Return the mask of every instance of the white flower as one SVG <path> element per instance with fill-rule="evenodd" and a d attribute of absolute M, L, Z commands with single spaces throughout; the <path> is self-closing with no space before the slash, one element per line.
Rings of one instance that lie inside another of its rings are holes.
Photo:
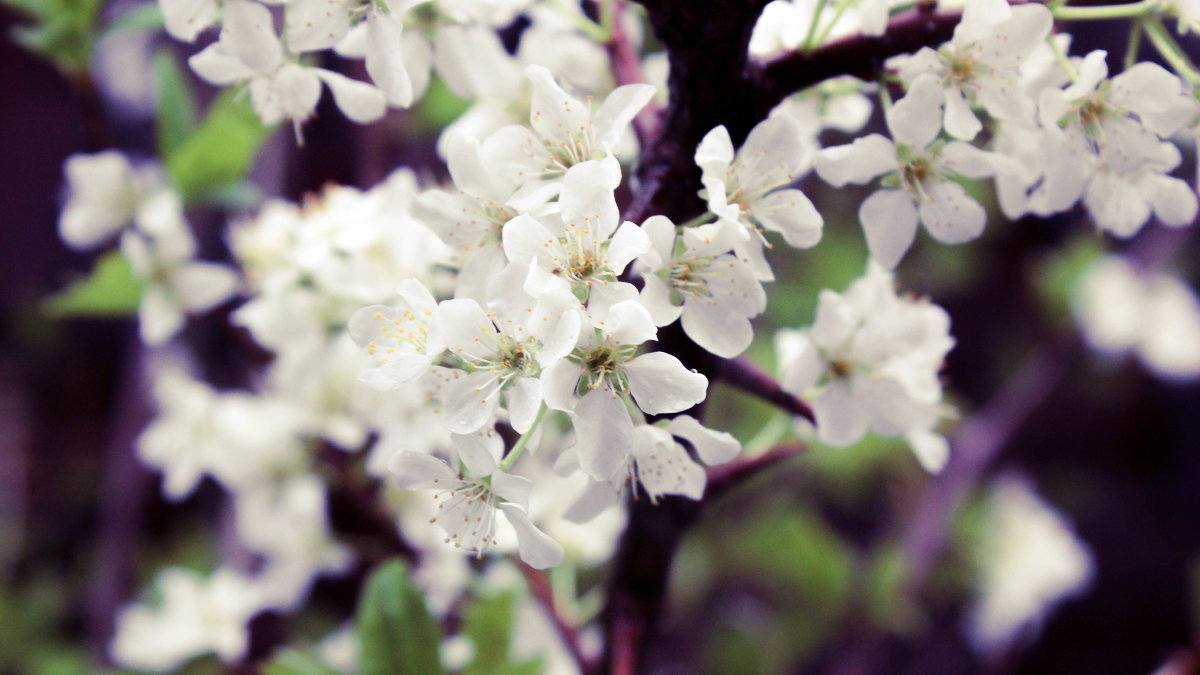
<path fill-rule="evenodd" d="M 163 493 L 171 500 L 181 500 L 190 494 L 204 474 L 210 474 L 232 492 L 254 485 L 267 476 L 296 469 L 302 464 L 303 453 L 296 434 L 300 424 L 291 408 L 277 400 L 240 393 L 219 393 L 176 368 L 164 367 L 154 373 L 154 394 L 160 413 L 137 439 L 137 450 L 140 460 L 164 473 Z"/>
<path fill-rule="evenodd" d="M 686 229 L 676 237 L 676 226 L 665 216 L 652 216 L 642 226 L 653 247 L 639 259 L 638 268 L 644 280 L 641 298 L 657 326 L 667 325 L 679 318 L 686 334 L 700 346 L 724 358 L 731 358 L 743 352 L 751 343 L 754 335 L 750 320 L 766 308 L 766 294 L 748 264 L 729 252 L 729 246 L 722 244 L 719 236 L 705 236 L 721 225 Z"/>
<path fill-rule="evenodd" d="M 1164 175 L 1180 163 L 1178 151 L 1160 139 L 1175 133 L 1194 118 L 1200 106 L 1191 96 L 1184 95 L 1179 78 L 1154 64 L 1140 63 L 1109 80 L 1103 51 L 1093 51 L 1079 66 L 1079 80 L 1063 90 L 1045 89 L 1038 104 L 1042 129 L 1040 153 L 1034 153 L 1034 162 L 1041 167 L 1040 180 L 1025 200 L 1010 193 L 1006 213 L 1029 211 L 1044 215 L 1065 210 L 1082 197 L 1100 228 L 1125 238 L 1134 235 L 1154 211 L 1166 225 L 1189 225 L 1197 209 L 1196 196 L 1181 180 Z"/>
<path fill-rule="evenodd" d="M 161 599 L 157 607 L 138 604 L 127 606 L 118 613 L 115 636 L 108 647 L 113 660 L 125 667 L 158 671 L 173 670 L 192 657 L 213 652 L 224 662 L 230 663 L 244 656 L 248 645 L 247 622 L 261 608 L 255 586 L 250 580 L 231 570 L 222 568 L 206 578 L 193 571 L 171 567 L 159 573 L 155 585 Z"/>
<path fill-rule="evenodd" d="M 631 454 L 610 479 L 594 481 L 564 515 L 566 519 L 580 523 L 587 522 L 617 501 L 627 485 L 635 486 L 639 483 L 653 504 L 664 494 L 682 495 L 698 501 L 703 495 L 707 479 L 703 465 L 693 460 L 679 438 L 692 447 L 703 464 L 712 465 L 721 464 L 733 459 L 742 447 L 732 435 L 706 428 L 691 416 L 680 415 L 659 426 L 642 425 L 636 426 Z"/>
<path fill-rule="evenodd" d="M 329 87 L 339 108 L 351 119 L 357 122 L 370 122 L 382 116 L 386 108 L 385 96 L 378 88 L 328 70 L 306 67 L 287 59 L 283 46 L 273 29 L 271 15 L 266 7 L 250 0 L 224 0 L 224 23 L 219 40 L 189 59 L 189 64 L 200 77 L 213 84 L 224 85 L 248 81 L 251 101 L 263 124 L 273 124 L 285 118 L 292 119 L 298 135 L 300 124 L 310 116 L 318 101 L 322 81 Z"/>
<path fill-rule="evenodd" d="M 485 164 L 503 172 L 519 176 L 531 191 L 546 187 L 551 190 L 571 167 L 584 162 L 600 159 L 613 153 L 631 121 L 653 96 L 655 88 L 644 84 L 625 85 L 614 90 L 593 114 L 589 101 L 584 103 L 564 91 L 545 67 L 532 65 L 525 70 L 533 85 L 529 128 L 517 124 L 502 128 L 484 140 L 483 149 Z"/>
<path fill-rule="evenodd" d="M 194 260 L 195 241 L 183 220 L 182 208 L 176 194 L 169 190 L 160 190 L 149 197 L 139 207 L 137 218 L 138 229 L 124 232 L 120 241 L 121 251 L 135 274 L 147 282 L 138 310 L 140 335 L 146 344 L 156 346 L 163 344 L 177 333 L 182 326 L 186 314 L 204 312 L 226 300 L 236 291 L 239 281 L 235 271 L 224 265 Z"/>
<path fill-rule="evenodd" d="M 708 209 L 720 218 L 735 223 L 740 227 L 736 250 L 739 256 L 748 257 L 760 279 L 767 280 L 773 278 L 762 252 L 764 244 L 769 247 L 762 235 L 764 229 L 780 233 L 790 246 L 807 249 L 820 241 L 823 220 L 809 200 L 800 190 L 787 187 L 808 170 L 813 150 L 796 122 L 788 116 L 777 115 L 757 124 L 735 156 L 730 136 L 724 126 L 717 126 L 706 135 L 696 149 L 695 161 L 702 170 L 702 182 L 707 192 Z"/>
<path fill-rule="evenodd" d="M 609 479 L 624 462 L 632 447 L 635 425 L 625 401 L 629 394 L 639 410 L 651 414 L 680 412 L 702 401 L 706 396 L 708 380 L 705 376 L 686 369 L 678 359 L 663 352 L 652 352 L 635 357 L 638 345 L 655 337 L 656 330 L 646 309 L 635 300 L 626 300 L 613 305 L 602 325 L 583 331 L 580 342 L 569 356 L 556 362 L 543 371 L 542 384 L 545 401 L 550 408 L 569 412 L 575 429 L 576 447 L 581 468 L 592 477 L 601 480 Z"/>
<path fill-rule="evenodd" d="M 1045 6 L 1035 4 L 1012 7 L 1004 0 L 969 0 L 951 41 L 935 51 L 925 46 L 913 56 L 899 56 L 889 60 L 888 66 L 897 70 L 902 80 L 910 84 L 918 77 L 927 74 L 935 76 L 945 89 L 945 129 L 954 138 L 972 140 L 983 127 L 971 107 L 982 106 L 995 118 L 1033 121 L 1035 102 L 1026 95 L 1021 84 L 1020 69 L 1024 61 L 1048 37 L 1053 21 L 1051 13 Z"/>
<path fill-rule="evenodd" d="M 1193 380 L 1200 377 L 1200 300 L 1191 289 L 1177 278 L 1164 273 L 1139 275 L 1120 257 L 1110 256 L 1092 264 L 1084 273 L 1074 293 L 1072 309 L 1086 339 L 1095 349 L 1115 356 L 1132 350 L 1151 371 L 1161 377 L 1174 380 Z"/>
<path fill-rule="evenodd" d="M 945 143 L 936 140 L 941 129 L 943 88 L 935 77 L 928 75 L 917 78 L 908 94 L 887 112 L 886 119 L 895 142 L 877 134 L 859 138 L 851 144 L 824 149 L 817 157 L 814 167 L 824 180 L 837 187 L 850 183 L 865 183 L 885 173 L 884 187 L 868 197 L 859 208 L 859 215 L 872 257 L 888 269 L 895 267 L 913 241 L 918 223 L 923 223 L 930 234 L 943 243 L 962 243 L 980 236 L 986 221 L 986 212 L 953 178 L 957 175 L 969 178 L 979 178 L 1018 169 L 1012 160 L 986 152 L 960 141 Z"/>
<path fill-rule="evenodd" d="M 405 65 L 403 46 L 402 26 L 396 14 L 389 12 L 377 2 L 360 0 L 293 0 L 286 5 L 285 38 L 289 49 L 297 53 L 331 48 L 342 42 L 356 22 L 361 21 L 366 27 L 365 66 L 372 80 L 386 96 L 388 103 L 401 107 L 408 107 L 414 99 L 414 88 Z M 399 9 L 406 4 L 397 3 Z"/>
<path fill-rule="evenodd" d="M 438 306 L 431 293 L 418 280 L 405 280 L 397 290 L 403 302 L 396 308 L 377 304 L 359 309 L 349 320 L 348 330 L 352 339 L 378 361 L 378 366 L 362 372 L 359 379 L 365 384 L 379 390 L 394 389 L 413 381 L 425 374 L 444 349 L 443 338 L 434 330 L 430 330 Z"/>
<path fill-rule="evenodd" d="M 570 167 L 563 180 L 558 215 L 551 214 L 539 220 L 529 215 L 520 215 L 505 224 L 502 235 L 505 254 L 510 261 L 528 265 L 529 272 L 524 290 L 536 297 L 549 292 L 568 291 L 587 304 L 592 317 L 599 320 L 612 304 L 636 296 L 636 288 L 616 278 L 632 260 L 649 249 L 649 241 L 642 229 L 632 222 L 621 223 L 613 191 L 619 182 L 620 175 L 614 161 L 589 161 Z M 562 224 L 548 225 L 542 220 L 550 222 L 557 220 Z"/>
<path fill-rule="evenodd" d="M 132 222 L 140 206 L 150 194 L 164 187 L 161 169 L 155 165 L 135 170 L 127 158 L 119 152 L 110 150 L 92 155 L 75 154 L 69 157 L 64 166 L 67 182 L 67 199 L 59 220 L 59 233 L 64 242 L 73 248 L 81 250 L 94 247 L 121 230 Z"/>
<path fill-rule="evenodd" d="M 495 276 L 492 296 L 487 313 L 475 300 L 464 298 L 448 300 L 440 304 L 437 311 L 438 329 L 449 352 L 469 374 L 448 381 L 441 386 L 445 425 L 454 433 L 468 433 L 478 430 L 493 419 L 502 393 L 506 398 L 506 404 L 513 428 L 520 433 L 528 432 L 543 401 L 539 377 L 541 370 L 568 353 L 576 344 L 582 323 L 582 314 L 574 297 L 569 294 L 546 294 L 536 299 L 525 293 L 521 285 L 526 273 L 522 266 L 514 264 Z"/>
<path fill-rule="evenodd" d="M 1063 599 L 1081 593 L 1092 577 L 1094 565 L 1088 548 L 1074 534 L 1065 519 L 1036 494 L 1027 480 L 1009 476 L 996 481 L 991 490 L 991 517 L 985 532 L 989 535 L 978 556 L 983 568 L 980 596 L 968 623 L 968 635 L 979 651 L 995 652 L 1010 645 L 1025 625 L 1039 622 Z"/>
<path fill-rule="evenodd" d="M 325 486 L 316 475 L 300 474 L 277 483 L 253 486 L 238 494 L 236 502 L 237 537 L 249 550 L 264 556 L 264 566 L 255 577 L 263 603 L 272 607 L 290 609 L 302 601 L 315 577 L 323 573 L 344 572 L 352 561 L 352 554 L 346 547 L 331 538 L 327 524 Z"/>
<path fill-rule="evenodd" d="M 430 521 L 437 523 L 446 533 L 446 542 L 481 557 L 488 548 L 496 544 L 496 520 L 501 514 L 515 529 L 521 558 L 532 567 L 542 569 L 558 565 L 564 556 L 562 547 L 532 524 L 527 514 L 530 481 L 497 468 L 497 464 L 503 449 L 503 443 L 497 435 L 491 432 L 455 436 L 455 449 L 465 472 L 455 471 L 442 460 L 416 452 L 403 452 L 395 455 L 388 466 L 400 486 L 409 489 L 429 489 L 435 491 L 434 499 L 439 501 L 437 515 Z"/>
<path fill-rule="evenodd" d="M 882 437 L 905 437 L 924 468 L 936 474 L 946 464 L 948 447 L 944 439 L 932 432 L 942 417 L 942 389 L 937 374 L 944 358 L 955 342 L 949 335 L 949 316 L 938 306 L 897 296 L 891 274 L 872 262 L 863 278 L 854 281 L 843 295 L 824 289 L 819 298 L 816 321 L 808 331 L 781 331 L 776 338 L 784 390 L 811 399 L 819 439 L 834 446 L 844 446 L 857 442 L 869 429 Z"/>
<path fill-rule="evenodd" d="M 166 30 L 174 38 L 188 42 L 194 42 L 198 34 L 206 28 L 218 22 L 222 0 L 159 0 L 158 4 L 161 10 Z"/>

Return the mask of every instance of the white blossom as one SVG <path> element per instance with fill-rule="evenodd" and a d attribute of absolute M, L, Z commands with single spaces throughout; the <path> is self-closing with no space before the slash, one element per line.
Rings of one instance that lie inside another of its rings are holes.
<path fill-rule="evenodd" d="M 781 366 L 780 381 L 785 390 L 811 401 L 819 440 L 839 447 L 857 442 L 869 429 L 882 437 L 905 437 L 924 468 L 936 474 L 948 459 L 947 441 L 932 432 L 942 417 L 942 387 L 937 375 L 945 355 L 953 346 L 947 313 L 935 304 L 897 296 L 891 274 L 872 262 L 864 276 L 853 282 L 843 295 L 827 289 L 820 292 L 816 321 L 807 331 L 780 331 L 775 338 Z"/>

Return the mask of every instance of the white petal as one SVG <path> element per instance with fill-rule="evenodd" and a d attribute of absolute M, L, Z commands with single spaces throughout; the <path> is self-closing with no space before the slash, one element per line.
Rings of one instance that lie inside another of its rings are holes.
<path fill-rule="evenodd" d="M 851 144 L 827 148 L 818 153 L 814 161 L 814 167 L 821 178 L 835 187 L 841 187 L 848 183 L 862 184 L 881 174 L 897 170 L 900 165 L 893 142 L 880 134 L 872 134 L 865 137 L 858 138 Z"/>
<path fill-rule="evenodd" d="M 171 283 L 179 299 L 182 308 L 190 312 L 203 312 L 226 300 L 237 288 L 239 280 L 235 272 L 227 266 L 213 263 L 193 262 L 177 270 L 171 277 Z"/>
<path fill-rule="evenodd" d="M 219 17 L 219 3 L 215 0 L 160 0 L 159 4 L 167 32 L 174 38 L 187 42 L 193 42 L 199 33 L 208 27 L 216 23 Z"/>
<path fill-rule="evenodd" d="M 238 58 L 250 68 L 259 73 L 269 73 L 281 63 L 283 54 L 282 46 L 274 31 L 273 20 L 270 12 L 264 5 L 248 0 L 225 0 L 220 43 L 224 51 Z"/>
<path fill-rule="evenodd" d="M 479 430 L 493 418 L 499 402 L 499 383 L 495 373 L 486 370 L 474 372 L 442 384 L 441 394 L 444 405 L 443 424 L 454 433 L 467 434 Z"/>
<path fill-rule="evenodd" d="M 752 213 L 766 229 L 781 233 L 789 245 L 798 248 L 809 248 L 819 243 L 822 233 L 823 220 L 810 201 L 799 189 L 783 189 L 770 194 L 754 203 L 751 207 Z"/>
<path fill-rule="evenodd" d="M 542 390 L 544 399 L 548 407 L 555 410 L 567 411 L 575 406 L 575 394 L 581 374 L 580 365 L 564 359 L 560 359 L 544 369 L 541 376 Z"/>
<path fill-rule="evenodd" d="M 314 69 L 316 75 L 328 85 L 339 108 L 347 117 L 356 122 L 365 123 L 376 120 L 383 116 L 386 110 L 386 101 L 384 95 L 378 88 L 363 82 L 346 77 L 340 74 L 322 69 Z"/>
<path fill-rule="evenodd" d="M 564 174 L 562 191 L 559 200 L 563 221 L 570 227 L 588 231 L 592 238 L 602 240 L 609 237 L 616 228 L 619 221 L 619 213 L 613 191 L 621 179 L 619 170 L 614 174 L 610 164 L 598 161 L 586 161 L 573 166 Z"/>
<path fill-rule="evenodd" d="M 486 433 L 472 433 L 453 436 L 453 445 L 458 454 L 458 459 L 466 466 L 467 470 L 472 478 L 492 475 L 503 450 L 503 444 L 497 435 Z"/>
<path fill-rule="evenodd" d="M 921 203 L 918 208 L 921 220 L 927 230 L 935 239 L 948 244 L 962 243 L 976 238 L 982 234 L 986 223 L 986 211 L 957 183 L 945 181 L 926 186 L 926 192 L 930 199 Z"/>
<path fill-rule="evenodd" d="M 818 436 L 822 442 L 838 447 L 844 447 L 854 443 L 863 437 L 867 429 L 867 420 L 863 414 L 861 404 L 851 395 L 843 384 L 835 383 L 828 388 L 812 402 Z"/>
<path fill-rule="evenodd" d="M 726 305 L 699 300 L 688 300 L 683 307 L 681 321 L 685 333 L 701 347 L 723 358 L 732 358 L 742 353 L 751 344 L 754 335 L 749 318 Z"/>
<path fill-rule="evenodd" d="M 647 310 L 636 300 L 625 300 L 612 305 L 605 320 L 604 331 L 618 343 L 624 345 L 638 345 L 653 339 L 657 336 L 657 330 Z"/>
<path fill-rule="evenodd" d="M 681 415 L 674 418 L 666 425 L 666 429 L 673 435 L 684 438 L 691 443 L 701 461 L 708 465 L 717 465 L 730 461 L 740 453 L 741 446 L 737 439 L 730 434 L 713 430 L 706 427 L 689 415 Z"/>
<path fill-rule="evenodd" d="M 399 107 L 407 107 L 412 103 L 414 90 L 404 63 L 402 53 L 401 25 L 393 15 L 372 12 L 367 18 L 368 40 L 368 47 L 365 61 L 367 70 L 372 80 L 385 94 L 388 102 Z"/>
<path fill-rule="evenodd" d="M 937 474 L 943 469 L 948 460 L 949 454 L 949 445 L 945 437 L 928 430 L 918 430 L 907 433 L 906 439 L 918 461 L 925 470 L 932 474 Z"/>
<path fill-rule="evenodd" d="M 530 377 L 518 377 L 511 388 L 507 390 L 507 405 L 509 412 L 509 416 L 513 429 L 522 434 L 527 433 L 532 426 L 542 400 L 540 380 Z"/>
<path fill-rule="evenodd" d="M 942 127 L 941 105 L 944 97 L 943 88 L 939 80 L 934 75 L 924 75 L 915 80 L 905 96 L 894 104 L 886 115 L 888 125 L 896 142 L 907 145 L 916 150 L 924 149 L 936 138 Z"/>
<path fill-rule="evenodd" d="M 388 461 L 388 469 L 397 480 L 397 484 L 401 487 L 411 489 L 451 488 L 460 481 L 456 472 L 443 461 L 423 453 L 411 452 L 399 452 Z"/>
<path fill-rule="evenodd" d="M 144 290 L 138 311 L 140 336 L 147 345 L 154 346 L 162 345 L 174 336 L 183 325 L 184 315 L 177 302 L 165 288 L 158 284 L 152 284 Z"/>
<path fill-rule="evenodd" d="M 606 386 L 590 392 L 579 400 L 572 415 L 580 466 L 586 474 L 596 479 L 606 479 L 612 476 L 625 461 L 632 447 L 634 431 L 633 423 L 623 401 Z"/>
<path fill-rule="evenodd" d="M 321 50 L 331 48 L 344 38 L 350 28 L 352 15 L 350 4 L 339 0 L 291 0 L 286 7 L 286 18 L 285 35 L 288 48 L 295 53 Z"/>
<path fill-rule="evenodd" d="M 188 64 L 197 75 L 211 84 L 223 86 L 249 79 L 255 75 L 255 71 L 248 67 L 237 57 L 229 54 L 222 49 L 220 43 L 214 43 L 188 59 Z"/>
<path fill-rule="evenodd" d="M 615 147 L 619 142 L 623 133 L 637 114 L 654 96 L 655 88 L 648 84 L 630 84 L 619 87 L 611 92 L 599 109 L 592 116 L 592 122 L 597 142 L 602 145 L 607 144 Z"/>
<path fill-rule="evenodd" d="M 893 269 L 904 255 L 914 240 L 918 221 L 918 215 L 908 194 L 901 190 L 886 189 L 877 191 L 865 199 L 859 210 L 859 217 L 864 229 L 869 251 L 874 260 L 887 269 Z"/>
<path fill-rule="evenodd" d="M 521 559 L 527 564 L 536 569 L 545 569 L 557 566 L 563 561 L 564 551 L 561 545 L 532 524 L 525 512 L 510 504 L 500 504 L 498 508 L 505 513 L 517 534 L 518 544 Z"/>
<path fill-rule="evenodd" d="M 945 129 L 953 137 L 969 141 L 973 139 L 982 128 L 982 124 L 972 111 L 962 91 L 957 88 L 950 88 L 945 91 Z"/>
<path fill-rule="evenodd" d="M 683 411 L 703 401 L 707 393 L 708 380 L 704 375 L 687 369 L 676 357 L 662 352 L 651 352 L 640 356 L 625 364 L 624 371 L 629 380 L 630 393 L 640 408 L 649 414 L 658 414 Z"/>
<path fill-rule="evenodd" d="M 607 266 L 616 274 L 622 273 L 627 265 L 634 259 L 650 250 L 650 241 L 643 229 L 632 222 L 626 221 L 617 230 L 613 236 L 606 257 Z"/>

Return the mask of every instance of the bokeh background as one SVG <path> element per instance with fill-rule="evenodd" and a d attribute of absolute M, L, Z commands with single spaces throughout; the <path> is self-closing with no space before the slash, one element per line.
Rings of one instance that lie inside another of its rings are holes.
<path fill-rule="evenodd" d="M 922 238 L 899 271 L 903 288 L 931 297 L 950 312 L 958 344 L 946 363 L 945 380 L 963 419 L 988 408 L 1028 362 L 1042 363 L 1052 375 L 1019 394 L 1034 402 L 980 471 L 981 482 L 1014 470 L 1028 476 L 1044 499 L 1064 514 L 1093 555 L 1095 573 L 1087 592 L 1062 604 L 1010 650 L 983 658 L 971 648 L 962 627 L 973 600 L 986 518 L 976 489 L 962 503 L 945 503 L 950 545 L 916 586 L 908 585 L 904 548 L 939 478 L 925 475 L 902 444 L 874 439 L 844 450 L 814 446 L 711 503 L 685 539 L 673 569 L 667 608 L 650 662 L 655 673 L 885 672 L 890 673 L 1148 673 L 1167 662 L 1194 673 L 1200 622 L 1200 385 L 1161 383 L 1133 360 L 1100 360 L 1075 339 L 1065 300 L 1081 266 L 1102 249 L 1131 247 L 1193 283 L 1200 279 L 1200 245 L 1192 231 L 1166 232 L 1155 226 L 1129 244 L 1095 235 L 1078 210 L 1048 221 L 992 219 L 982 240 L 950 249 Z M 65 157 L 110 145 L 151 156 L 154 146 L 153 109 L 105 101 L 113 93 L 83 89 L 6 37 L 22 19 L 7 7 L 0 11 L 0 280 L 0 673 L 89 673 L 111 668 L 105 656 L 116 610 L 138 594 L 165 562 L 209 570 L 222 551 L 212 535 L 224 513 L 220 490 L 209 483 L 181 505 L 161 500 L 157 476 L 142 469 L 132 452 L 132 441 L 151 415 L 136 328 L 131 319 L 55 319 L 46 313 L 44 300 L 92 267 L 93 257 L 69 252 L 55 234 Z M 331 181 L 369 187 L 402 162 L 433 178 L 442 172 L 432 149 L 437 127 L 459 111 L 450 98 L 435 96 L 421 107 L 362 129 L 323 106 L 306 129 L 307 148 L 297 149 L 287 129 L 276 130 L 250 174 L 263 193 L 297 199 Z M 826 240 L 817 248 L 780 259 L 769 311 L 756 324 L 763 336 L 750 355 L 769 370 L 775 361 L 768 336 L 774 328 L 810 324 L 819 287 L 841 290 L 862 271 L 866 253 L 855 215 L 861 192 L 833 193 L 811 180 L 805 186 L 826 218 Z M 266 617 L 254 631 L 258 654 L 280 642 L 319 634 L 351 614 L 359 577 L 319 583 L 310 607 L 298 617 Z M 233 387 L 262 356 L 220 326 L 224 309 L 190 327 L 188 345 L 204 356 L 208 377 L 219 387 Z M 773 423 L 770 409 L 720 387 L 711 394 L 714 425 L 748 440 Z M 214 208 L 195 214 L 206 247 L 219 252 L 224 213 Z M 139 55 L 170 44 L 151 42 L 115 58 L 136 85 Z M 187 672 L 253 671 L 202 657 Z M 603 585 L 606 569 L 583 570 L 581 584 Z M 1109 35 L 1079 27 L 1080 42 L 1102 44 Z M 201 105 L 214 93 L 194 82 Z"/>

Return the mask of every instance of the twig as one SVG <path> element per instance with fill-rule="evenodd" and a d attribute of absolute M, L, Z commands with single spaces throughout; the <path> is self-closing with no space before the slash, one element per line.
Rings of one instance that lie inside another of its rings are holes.
<path fill-rule="evenodd" d="M 784 390 L 778 381 L 762 370 L 745 356 L 732 359 L 725 359 L 718 362 L 715 377 L 740 390 L 760 398 L 793 415 L 802 417 L 815 424 L 815 416 L 810 406 L 804 401 Z"/>
<path fill-rule="evenodd" d="M 578 665 L 582 674 L 586 674 L 595 672 L 595 664 L 583 654 L 579 644 L 578 631 L 562 614 L 558 609 L 551 585 L 544 572 L 533 568 L 522 562 L 519 567 L 528 584 L 530 591 L 534 597 L 543 607 L 554 625 L 566 648 Z"/>
<path fill-rule="evenodd" d="M 610 60 L 617 86 L 645 82 L 641 69 L 639 57 L 625 30 L 623 16 L 628 8 L 628 0 L 600 0 L 612 3 L 612 23 L 609 41 L 604 45 Z M 657 104 L 652 101 L 633 119 L 632 126 L 640 147 L 645 147 L 659 135 L 658 118 L 661 111 Z"/>

